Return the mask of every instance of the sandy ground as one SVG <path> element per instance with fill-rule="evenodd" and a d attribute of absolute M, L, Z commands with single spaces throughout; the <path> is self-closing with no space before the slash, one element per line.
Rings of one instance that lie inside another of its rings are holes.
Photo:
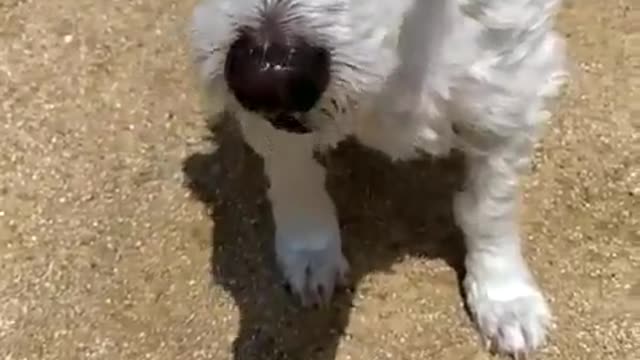
<path fill-rule="evenodd" d="M 491 359 L 482 349 L 462 304 L 456 272 L 460 263 L 459 234 L 452 225 L 448 200 L 459 179 L 456 160 L 395 166 L 353 145 L 345 146 L 324 159 L 331 170 L 330 187 L 339 207 L 347 250 L 359 284 L 354 294 L 343 294 L 331 308 L 309 313 L 296 308 L 283 290 L 273 264 L 271 248 L 272 224 L 265 199 L 260 160 L 230 135 L 220 144 L 213 140 L 188 65 L 183 27 L 194 1 L 154 0 L 0 0 L 0 297 L 0 359 L 208 359 L 263 360 Z M 523 218 L 527 241 L 527 256 L 558 317 L 550 343 L 536 359 L 640 360 L 640 116 L 630 104 L 640 98 L 640 32 L 637 2 L 631 1 L 573 0 L 566 3 L 559 28 L 568 36 L 576 67 L 574 79 L 539 150 L 531 176 L 526 180 Z"/>

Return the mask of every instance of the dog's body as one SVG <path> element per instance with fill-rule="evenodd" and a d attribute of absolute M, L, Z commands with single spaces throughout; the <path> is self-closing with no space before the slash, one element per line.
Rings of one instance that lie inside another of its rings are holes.
<path fill-rule="evenodd" d="M 306 304 L 329 300 L 336 283 L 344 280 L 349 267 L 341 249 L 339 228 L 335 208 L 324 186 L 326 170 L 314 160 L 313 151 L 332 146 L 349 135 L 397 160 L 408 159 L 425 152 L 441 157 L 455 147 L 466 153 L 467 172 L 466 187 L 455 199 L 456 220 L 464 232 L 467 249 L 465 287 L 468 303 L 482 335 L 504 353 L 523 354 L 543 344 L 550 321 L 549 309 L 522 256 L 517 218 L 518 180 L 532 154 L 534 144 L 546 118 L 545 100 L 555 95 L 564 79 L 564 44 L 552 29 L 556 0 L 206 0 L 194 11 L 192 44 L 201 76 L 239 121 L 246 141 L 264 158 L 276 228 L 276 250 L 280 266 L 292 288 Z"/>

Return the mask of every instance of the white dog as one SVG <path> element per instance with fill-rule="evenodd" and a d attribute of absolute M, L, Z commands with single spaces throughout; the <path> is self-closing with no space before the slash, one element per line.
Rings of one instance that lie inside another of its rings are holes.
<path fill-rule="evenodd" d="M 553 32 L 554 16 L 559 0 L 204 0 L 194 11 L 191 36 L 197 67 L 202 78 L 240 123 L 245 140 L 264 159 L 276 228 L 276 251 L 279 264 L 292 289 L 306 305 L 329 300 L 337 283 L 345 280 L 349 265 L 343 255 L 335 207 L 325 188 L 325 169 L 313 159 L 314 150 L 332 146 L 349 135 L 397 160 L 418 156 L 424 152 L 441 157 L 455 147 L 466 153 L 467 176 L 465 189 L 455 197 L 455 218 L 464 233 L 467 250 L 465 287 L 468 305 L 482 336 L 501 352 L 516 355 L 525 354 L 543 344 L 551 319 L 549 308 L 522 255 L 517 213 L 519 175 L 527 168 L 535 141 L 546 118 L 545 101 L 556 95 L 565 78 L 565 43 Z"/>

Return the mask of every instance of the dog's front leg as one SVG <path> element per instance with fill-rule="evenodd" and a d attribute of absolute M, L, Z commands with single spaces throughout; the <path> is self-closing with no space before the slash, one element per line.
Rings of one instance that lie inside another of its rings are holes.
<path fill-rule="evenodd" d="M 271 202 L 275 225 L 275 244 L 278 263 L 289 286 L 305 306 L 316 305 L 329 301 L 336 285 L 345 283 L 349 265 L 342 253 L 340 234 L 335 206 L 325 187 L 325 170 L 313 157 L 313 135 L 293 134 L 273 129 L 267 122 L 261 119 L 251 119 L 250 126 L 245 126 L 243 130 L 245 138 L 255 151 L 263 157 L 265 170 L 269 181 L 268 196 Z"/>
<path fill-rule="evenodd" d="M 465 233 L 467 247 L 465 289 L 469 308 L 485 341 L 497 351 L 514 355 L 525 354 L 543 344 L 550 321 L 550 312 L 544 297 L 536 284 L 522 255 L 517 213 L 519 171 L 526 163 L 531 150 L 527 140 L 513 139 L 482 153 L 468 153 L 466 189 L 456 197 L 455 209 L 457 221 Z"/>

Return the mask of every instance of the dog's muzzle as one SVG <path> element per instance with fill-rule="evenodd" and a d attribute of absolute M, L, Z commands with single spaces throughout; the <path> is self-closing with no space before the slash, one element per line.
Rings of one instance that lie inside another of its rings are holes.
<path fill-rule="evenodd" d="M 312 131 L 304 121 L 305 113 L 312 109 L 327 88 L 330 77 L 330 54 L 326 49 L 312 45 L 304 39 L 283 32 L 274 25 L 267 24 L 258 29 L 241 29 L 237 38 L 230 47 L 225 62 L 225 80 L 230 90 L 241 106 L 250 111 L 261 114 L 276 128 L 295 133 L 306 133 Z"/>

